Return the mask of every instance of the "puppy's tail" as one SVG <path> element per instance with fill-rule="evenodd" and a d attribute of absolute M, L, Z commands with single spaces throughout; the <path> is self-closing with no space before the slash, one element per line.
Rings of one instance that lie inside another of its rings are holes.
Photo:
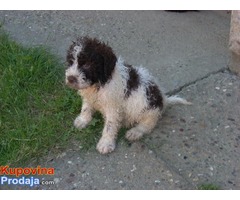
<path fill-rule="evenodd" d="M 187 101 L 187 100 L 184 99 L 180 97 L 176 96 L 171 96 L 166 98 L 166 102 L 167 106 L 170 105 L 182 104 L 183 105 L 192 105 L 192 103 Z"/>

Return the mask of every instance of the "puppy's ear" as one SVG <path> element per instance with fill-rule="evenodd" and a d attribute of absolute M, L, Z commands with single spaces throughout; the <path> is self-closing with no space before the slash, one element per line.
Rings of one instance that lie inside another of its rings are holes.
<path fill-rule="evenodd" d="M 99 80 L 101 84 L 102 85 L 103 85 L 109 81 L 112 77 L 112 74 L 116 64 L 117 59 L 115 55 L 110 47 L 106 48 L 108 49 L 104 49 L 104 51 L 102 53 L 102 60 L 101 72 L 99 72 Z"/>
<path fill-rule="evenodd" d="M 103 85 L 109 81 L 112 77 L 112 74 L 114 70 L 116 63 L 117 59 L 116 56 L 111 48 L 111 47 L 108 46 L 104 44 L 102 44 L 101 47 L 101 65 L 99 69 L 98 67 L 99 80 L 101 84 L 102 85 Z"/>
<path fill-rule="evenodd" d="M 92 83 L 100 83 L 101 86 L 103 86 L 111 79 L 112 75 L 117 59 L 111 47 L 102 42 L 95 38 L 90 38 L 86 36 L 78 39 L 78 43 L 80 43 L 83 48 L 83 50 L 82 50 L 86 60 L 86 66 L 90 66 L 88 69 L 84 69 L 85 73 Z"/>

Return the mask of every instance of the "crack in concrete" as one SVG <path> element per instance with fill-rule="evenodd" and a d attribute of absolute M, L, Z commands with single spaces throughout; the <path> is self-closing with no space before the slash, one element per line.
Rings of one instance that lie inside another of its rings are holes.
<path fill-rule="evenodd" d="M 202 77 L 198 78 L 195 80 L 187 83 L 171 91 L 167 92 L 166 91 L 166 95 L 170 96 L 175 95 L 180 92 L 187 87 L 188 87 L 197 83 L 200 81 L 201 81 L 208 78 L 213 75 L 215 75 L 219 73 L 225 73 L 223 72 L 228 71 L 230 72 L 228 68 L 229 67 L 224 67 L 216 71 L 211 72 Z"/>

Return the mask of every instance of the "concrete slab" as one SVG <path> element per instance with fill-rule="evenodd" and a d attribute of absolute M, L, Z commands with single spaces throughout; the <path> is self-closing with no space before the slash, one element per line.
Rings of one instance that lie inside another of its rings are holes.
<path fill-rule="evenodd" d="M 46 163 L 45 166 L 50 166 L 55 168 L 56 172 L 54 177 L 47 177 L 47 179 L 55 180 L 55 185 L 38 187 L 41 189 L 109 189 L 113 190 L 132 189 L 141 190 L 164 189 L 193 189 L 194 187 L 180 175 L 168 169 L 168 168 L 164 162 L 156 158 L 152 151 L 147 148 L 144 144 L 138 142 L 129 147 L 120 143 L 118 150 L 111 154 L 106 156 L 101 155 L 95 151 L 91 151 L 85 154 L 81 153 L 81 151 L 70 151 L 63 153 L 63 156 Z"/>
<path fill-rule="evenodd" d="M 188 107 L 174 107 L 168 110 L 160 123 L 158 127 L 150 137 L 146 137 L 144 141 L 150 149 L 154 151 L 158 158 L 167 162 L 170 167 L 183 176 L 190 182 L 196 186 L 203 184 L 210 183 L 215 185 L 219 185 L 222 189 L 240 189 L 240 160 L 239 156 L 240 152 L 240 89 L 240 78 L 226 72 L 213 75 L 186 88 L 184 88 L 180 94 L 193 102 L 193 105 Z"/>

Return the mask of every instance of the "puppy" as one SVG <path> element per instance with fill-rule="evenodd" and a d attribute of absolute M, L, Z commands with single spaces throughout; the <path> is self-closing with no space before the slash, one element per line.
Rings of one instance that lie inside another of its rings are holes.
<path fill-rule="evenodd" d="M 105 123 L 101 138 L 97 145 L 97 149 L 100 153 L 104 154 L 112 152 L 115 148 L 118 131 L 121 126 L 132 128 L 126 132 L 126 138 L 130 141 L 138 140 L 144 135 L 152 131 L 167 105 L 172 104 L 191 104 L 187 101 L 177 96 L 167 97 L 161 91 L 155 80 L 146 69 L 132 66 L 124 62 L 121 58 L 117 58 L 111 47 L 100 41 L 94 38 L 85 37 L 81 37 L 71 44 L 67 52 L 67 61 L 68 67 L 65 72 L 66 84 L 71 88 L 76 89 L 82 98 L 82 107 L 81 112 L 74 122 L 74 126 L 79 129 L 85 128 L 92 119 L 92 116 L 95 111 L 100 111 L 104 118 Z"/>

